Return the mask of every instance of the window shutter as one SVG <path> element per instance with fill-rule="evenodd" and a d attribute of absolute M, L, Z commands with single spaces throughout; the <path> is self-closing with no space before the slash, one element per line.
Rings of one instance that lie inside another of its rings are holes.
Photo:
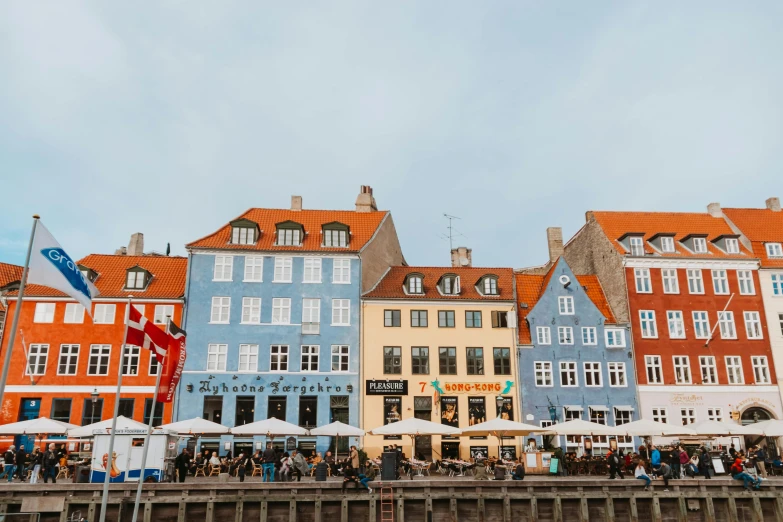
<path fill-rule="evenodd" d="M 499 327 L 499 321 L 498 312 L 496 311 L 492 311 L 491 314 L 492 327 L 495 328 Z"/>
<path fill-rule="evenodd" d="M 509 328 L 516 328 L 516 316 L 515 312 L 506 312 L 507 316 L 507 323 Z"/>

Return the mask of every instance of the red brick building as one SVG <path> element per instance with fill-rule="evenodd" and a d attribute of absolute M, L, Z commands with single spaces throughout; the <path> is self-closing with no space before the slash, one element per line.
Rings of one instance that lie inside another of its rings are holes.
<path fill-rule="evenodd" d="M 167 316 L 181 324 L 187 258 L 156 255 L 90 255 L 79 261 L 79 267 L 101 292 L 93 302 L 92 319 L 79 303 L 57 290 L 36 285 L 27 285 L 11 361 L 9 377 L 0 414 L 0 424 L 44 416 L 80 425 L 112 418 L 128 297 L 133 295 L 133 302 L 147 318 L 164 328 Z M 149 420 L 158 365 L 148 350 L 127 346 L 120 414 L 145 423 Z M 8 347 L 12 318 L 15 310 L 19 277 L 14 281 L 4 281 L 7 315 L 6 330 L 2 340 L 3 353 Z M 171 403 L 157 408 L 153 419 L 154 424 L 167 423 L 171 417 Z"/>
<path fill-rule="evenodd" d="M 719 207 L 711 206 L 708 213 L 588 212 L 586 225 L 565 245 L 566 258 L 575 271 L 598 274 L 617 319 L 630 323 L 642 417 L 684 424 L 706 420 L 730 421 L 734 415 L 752 423 L 752 412 L 761 407 L 773 418 L 781 418 L 782 412 L 759 279 L 759 260 L 724 219 Z"/>

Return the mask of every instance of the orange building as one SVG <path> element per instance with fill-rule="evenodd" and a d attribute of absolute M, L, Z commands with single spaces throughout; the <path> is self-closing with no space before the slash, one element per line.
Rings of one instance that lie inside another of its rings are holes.
<path fill-rule="evenodd" d="M 25 292 L 17 336 L 14 344 L 8 380 L 0 413 L 0 424 L 41 417 L 47 417 L 79 425 L 84 425 L 113 417 L 115 394 L 128 298 L 133 295 L 133 304 L 149 319 L 164 329 L 167 315 L 181 325 L 187 258 L 156 255 L 89 255 L 78 262 L 81 271 L 99 288 L 100 294 L 93 302 L 92 319 L 79 303 L 57 290 L 37 285 L 27 285 Z M 120 414 L 142 422 L 149 421 L 158 364 L 149 351 L 126 345 Z M 7 277 L 0 289 L 7 308 L 6 327 L 2 339 L 3 354 L 8 347 L 11 325 L 17 302 L 19 278 Z M 171 421 L 172 406 L 159 404 L 152 420 L 157 425 Z M 16 273 L 14 265 L 2 265 L 10 268 L 2 272 Z"/>

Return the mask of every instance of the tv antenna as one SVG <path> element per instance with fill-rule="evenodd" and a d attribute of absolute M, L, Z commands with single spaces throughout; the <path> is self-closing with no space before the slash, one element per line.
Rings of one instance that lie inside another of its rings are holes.
<path fill-rule="evenodd" d="M 453 220 L 462 218 L 444 213 L 442 216 L 447 218 L 449 222 L 447 227 L 448 233 L 446 234 L 438 234 L 443 239 L 448 239 L 450 246 L 450 250 L 453 250 L 453 240 L 458 237 L 466 237 L 462 233 L 453 226 Z"/>

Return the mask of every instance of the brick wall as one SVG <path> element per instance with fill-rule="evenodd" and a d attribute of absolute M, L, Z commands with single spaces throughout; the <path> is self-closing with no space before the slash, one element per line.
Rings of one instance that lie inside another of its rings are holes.
<path fill-rule="evenodd" d="M 360 255 L 362 259 L 362 293 L 369 291 L 382 277 L 390 266 L 401 265 L 405 263 L 395 226 L 390 212 L 380 226 L 375 236 L 366 246 Z"/>

